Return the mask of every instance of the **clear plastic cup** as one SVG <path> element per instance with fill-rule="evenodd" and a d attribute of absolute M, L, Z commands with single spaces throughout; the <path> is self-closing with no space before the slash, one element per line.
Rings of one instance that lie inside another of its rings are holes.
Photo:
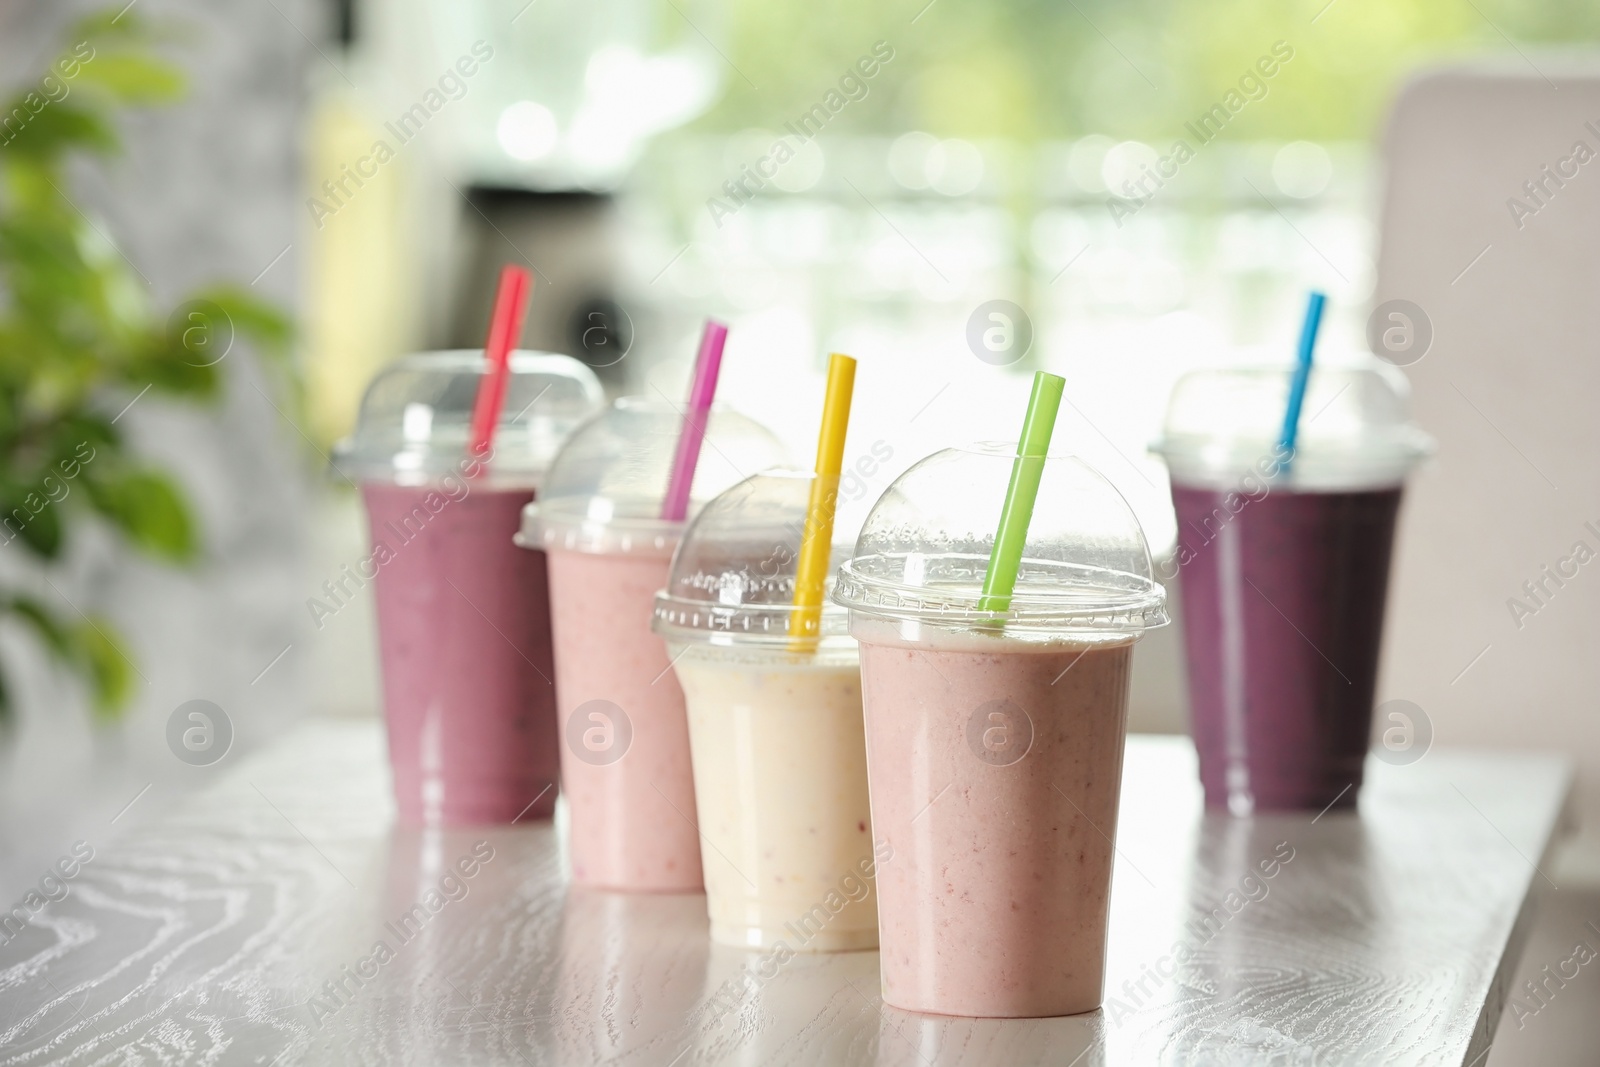
<path fill-rule="evenodd" d="M 665 639 L 686 699 L 700 831 L 708 847 L 701 852 L 712 938 L 729 946 L 816 951 L 867 949 L 877 945 L 873 839 L 867 785 L 859 661 L 844 609 L 825 604 L 815 636 L 799 641 L 790 633 L 798 556 L 814 473 L 774 470 L 743 481 L 711 501 L 689 528 L 675 555 L 666 587 L 655 599 L 654 630 Z"/>
<path fill-rule="evenodd" d="M 549 816 L 554 809 L 559 758 L 545 556 L 518 550 L 512 542 L 524 506 L 536 496 L 546 467 L 568 433 L 603 402 L 598 380 L 584 365 L 566 356 L 524 351 L 513 353 L 503 414 L 486 464 L 468 454 L 469 422 L 486 360 L 475 350 L 415 354 L 396 361 L 374 379 L 364 396 L 354 434 L 335 448 L 335 466 L 360 484 L 369 520 L 371 552 L 341 569 L 312 603 L 319 627 L 370 582 L 375 588 L 383 693 L 394 789 L 401 822 L 410 825 L 497 823 Z"/>
<path fill-rule="evenodd" d="M 1133 513 L 1111 485 L 1076 457 L 1047 457 L 1010 609 L 980 611 L 980 592 L 1015 457 L 1015 444 L 982 444 L 934 453 L 907 470 L 877 501 L 836 581 L 834 600 L 850 609 L 850 630 L 860 643 L 872 824 L 880 843 L 877 873 L 883 999 L 898 1009 L 973 1017 L 1044 1017 L 1091 1011 L 1100 1006 L 1132 648 L 1145 629 L 1165 624 L 1164 591 L 1152 576 L 1145 540 Z"/>
<path fill-rule="evenodd" d="M 1349 807 L 1357 803 L 1370 733 L 1391 553 L 1404 480 L 1433 446 L 1408 418 L 1406 381 L 1398 369 L 1376 360 L 1317 366 L 1310 377 L 1295 453 L 1287 468 L 1276 444 L 1289 386 L 1290 370 L 1277 365 L 1196 370 L 1180 379 L 1171 396 L 1162 440 L 1154 447 L 1168 462 L 1179 535 L 1174 562 L 1180 582 L 1193 735 L 1208 806 L 1242 815 L 1256 810 Z"/>
<path fill-rule="evenodd" d="M 683 417 L 678 406 L 645 398 L 619 398 L 577 430 L 552 464 L 539 501 L 525 508 L 519 543 L 548 553 L 557 687 L 562 734 L 562 782 L 570 816 L 568 847 L 574 883 L 592 887 L 634 891 L 690 892 L 703 886 L 684 699 L 663 643 L 650 629 L 654 596 L 666 583 L 669 564 L 686 524 L 658 518 Z M 692 489 L 690 511 L 748 474 L 783 462 L 784 449 L 770 432 L 733 411 L 713 408 Z"/>

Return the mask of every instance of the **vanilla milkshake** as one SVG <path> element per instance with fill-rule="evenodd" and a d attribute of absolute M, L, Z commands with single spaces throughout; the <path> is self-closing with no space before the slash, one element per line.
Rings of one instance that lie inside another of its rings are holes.
<path fill-rule="evenodd" d="M 774 470 L 746 479 L 710 502 L 686 533 L 655 609 L 654 629 L 667 639 L 686 698 L 708 908 L 713 939 L 731 946 L 820 952 L 871 948 L 877 945 L 874 838 L 869 800 L 858 654 L 843 609 L 827 604 L 811 637 L 795 638 L 803 626 L 794 603 L 798 552 L 814 473 Z"/>
<path fill-rule="evenodd" d="M 860 671 L 854 660 L 830 665 L 804 660 L 741 663 L 711 651 L 695 649 L 675 665 L 688 705 L 696 792 L 702 832 L 715 847 L 704 852 L 704 873 L 714 940 L 739 947 L 769 947 L 781 940 L 797 952 L 871 948 L 877 945 L 877 913 L 873 882 L 873 837 L 867 785 Z"/>

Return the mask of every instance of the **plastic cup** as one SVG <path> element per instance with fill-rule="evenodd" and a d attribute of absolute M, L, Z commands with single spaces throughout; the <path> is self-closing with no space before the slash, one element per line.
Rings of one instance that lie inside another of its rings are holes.
<path fill-rule="evenodd" d="M 702 887 L 700 848 L 683 696 L 662 640 L 650 631 L 654 597 L 667 581 L 672 554 L 687 524 L 658 518 L 682 417 L 676 406 L 643 398 L 622 398 L 578 428 L 553 462 L 540 500 L 524 509 L 520 543 L 548 554 L 560 727 L 562 784 L 570 816 L 568 852 L 576 885 L 630 891 L 693 892 Z M 735 412 L 713 408 L 691 495 L 690 512 L 745 475 L 783 460 L 783 448 L 769 432 Z"/>
<path fill-rule="evenodd" d="M 545 469 L 565 435 L 602 402 L 593 372 L 567 356 L 521 351 L 512 354 L 507 400 L 492 454 L 484 465 L 467 454 L 468 423 L 485 362 L 479 351 L 412 354 L 379 373 L 365 393 L 355 433 L 335 449 L 338 469 L 359 482 L 369 519 L 371 553 L 343 569 L 323 589 L 330 612 L 370 581 L 375 591 L 385 716 L 398 817 L 406 826 L 499 823 L 550 816 L 556 800 L 558 753 L 546 565 L 542 554 L 519 551 L 512 542 L 523 506 L 534 498 Z"/>
<path fill-rule="evenodd" d="M 1207 805 L 1243 816 L 1257 810 L 1347 808 L 1357 803 L 1370 734 L 1392 546 L 1404 480 L 1432 445 L 1408 420 L 1406 380 L 1397 369 L 1377 361 L 1318 367 L 1311 373 L 1296 450 L 1286 470 L 1273 439 L 1290 376 L 1283 367 L 1236 367 L 1194 371 L 1180 380 L 1171 397 L 1163 439 L 1155 448 L 1168 462 L 1178 529 L 1176 563 L 1181 589 L 1192 728 Z"/>
<path fill-rule="evenodd" d="M 980 611 L 981 592 L 1017 447 L 1010 444 L 947 449 L 921 460 L 887 489 L 866 520 L 853 555 L 840 569 L 833 600 L 850 609 L 850 630 L 860 643 L 872 824 L 880 843 L 877 877 L 883 998 L 905 1010 L 974 1017 L 1044 1017 L 1092 1011 L 1101 1004 L 1108 916 L 1132 646 L 1145 629 L 1165 624 L 1164 591 L 1152 576 L 1144 537 L 1130 509 L 1108 482 L 1075 457 L 1047 456 L 1009 609 Z"/>
<path fill-rule="evenodd" d="M 680 542 L 665 589 L 655 599 L 654 630 L 665 638 L 686 699 L 705 882 L 712 938 L 734 947 L 822 951 L 865 949 L 877 946 L 873 834 L 868 796 L 858 655 L 843 608 L 825 606 L 816 640 L 799 646 L 791 636 L 797 564 L 814 473 L 772 470 L 739 483 L 708 504 Z"/>

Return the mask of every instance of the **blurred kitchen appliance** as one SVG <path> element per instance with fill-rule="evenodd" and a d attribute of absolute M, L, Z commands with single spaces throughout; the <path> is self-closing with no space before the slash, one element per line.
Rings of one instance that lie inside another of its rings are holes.
<path fill-rule="evenodd" d="M 590 365 L 611 393 L 625 392 L 630 366 L 626 359 L 634 344 L 636 323 L 616 299 L 621 249 L 615 202 L 609 194 L 477 188 L 469 191 L 460 237 L 463 259 L 450 334 L 450 344 L 469 348 L 481 343 L 488 325 L 489 301 L 500 266 L 508 261 L 526 264 L 536 272 L 536 282 L 520 346 L 569 354 Z"/>

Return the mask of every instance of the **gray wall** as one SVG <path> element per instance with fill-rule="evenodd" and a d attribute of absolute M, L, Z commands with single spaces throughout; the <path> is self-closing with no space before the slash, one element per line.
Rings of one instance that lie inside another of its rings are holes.
<path fill-rule="evenodd" d="M 1454 69 L 1416 80 L 1403 95 L 1386 137 L 1388 180 L 1376 303 L 1400 297 L 1424 308 L 1434 331 L 1433 349 L 1407 371 L 1414 385 L 1416 418 L 1438 439 L 1438 458 L 1416 478 L 1404 505 L 1382 696 L 1413 701 L 1432 719 L 1438 744 L 1539 748 L 1565 753 L 1582 768 L 1580 801 L 1591 855 L 1600 855 L 1592 829 L 1600 817 L 1600 562 L 1590 562 L 1548 595 L 1535 615 L 1514 620 L 1508 601 L 1527 598 L 1522 586 L 1582 542 L 1600 552 L 1600 496 L 1600 421 L 1594 416 L 1600 381 L 1594 316 L 1600 285 L 1600 162 L 1587 163 L 1518 228 L 1507 202 L 1580 141 L 1600 152 L 1600 137 L 1584 124 L 1600 118 L 1600 67 L 1580 73 L 1541 55 L 1542 76 L 1521 63 Z"/>
<path fill-rule="evenodd" d="M 182 573 L 136 559 L 107 536 L 85 536 L 53 579 L 61 595 L 41 585 L 41 594 L 118 620 L 142 671 L 135 704 L 117 727 L 92 732 L 78 690 L 42 664 L 36 645 L 8 632 L 0 649 L 23 705 L 15 737 L 0 747 L 0 898 L 12 900 L 78 837 L 95 845 L 164 809 L 281 730 L 300 702 L 303 666 L 295 646 L 260 681 L 251 682 L 284 647 L 301 640 L 302 545 L 314 457 L 261 393 L 272 389 L 249 354 L 237 348 L 226 358 L 226 400 L 216 411 L 170 405 L 146 395 L 118 424 L 143 451 L 177 470 L 193 501 L 205 535 L 206 558 L 199 567 Z M 225 279 L 254 289 L 291 311 L 297 297 L 300 156 L 308 67 L 322 63 L 302 32 L 320 40 L 325 12 L 308 0 L 140 0 L 134 11 L 150 19 L 180 19 L 185 34 L 167 50 L 191 75 L 191 94 L 179 107 L 130 113 L 122 129 L 127 154 L 106 167 L 83 166 L 69 193 L 139 268 L 162 315 L 193 287 Z M 0 67 L 9 86 L 36 79 L 72 21 L 93 4 L 0 2 Z M 235 748 L 214 768 L 192 768 L 173 758 L 163 739 L 167 718 L 180 703 L 197 697 L 212 700 L 226 711 L 236 730 Z M 0 570 L 6 581 L 28 581 L 26 561 L 10 548 Z M 151 788 L 113 825 L 110 819 L 147 785 Z M 118 407 L 132 397 L 107 398 Z"/>

